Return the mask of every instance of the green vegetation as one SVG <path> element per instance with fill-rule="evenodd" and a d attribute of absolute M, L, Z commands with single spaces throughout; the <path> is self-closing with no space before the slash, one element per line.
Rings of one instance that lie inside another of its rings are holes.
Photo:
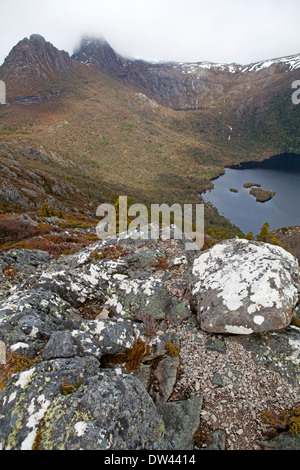
<path fill-rule="evenodd" d="M 245 239 L 249 240 L 251 240 L 249 241 L 254 240 L 253 232 L 250 231 L 246 236 Z"/>
<path fill-rule="evenodd" d="M 271 235 L 270 234 L 270 226 L 268 222 L 265 222 L 261 228 L 260 233 L 256 235 L 256 240 L 263 242 L 267 242 L 269 239 Z"/>
<path fill-rule="evenodd" d="M 170 341 L 169 340 L 166 346 L 167 351 L 169 356 L 173 358 L 173 357 L 177 357 L 179 355 L 180 349 L 179 347 Z"/>
<path fill-rule="evenodd" d="M 291 325 L 295 326 L 299 328 L 300 328 L 300 319 L 295 317 L 296 316 L 293 316 L 291 321 Z"/>
<path fill-rule="evenodd" d="M 280 432 L 287 431 L 293 436 L 297 436 L 300 432 L 300 406 L 297 406 L 289 410 L 285 410 L 275 411 L 273 409 L 269 409 L 265 411 L 260 414 L 260 418 L 263 425 L 266 426 L 268 432 L 272 437 Z"/>
<path fill-rule="evenodd" d="M 270 232 L 270 226 L 268 222 L 265 222 L 261 228 L 259 233 L 254 236 L 252 231 L 245 236 L 238 228 L 234 236 L 232 236 L 232 232 L 227 226 L 223 227 L 214 227 L 206 229 L 206 233 L 214 239 L 217 240 L 223 240 L 232 238 L 237 237 L 243 239 L 268 243 L 279 246 L 281 246 L 280 242 L 275 235 Z M 285 245 L 283 248 L 288 249 Z"/>
<path fill-rule="evenodd" d="M 258 234 L 254 237 L 253 232 L 249 232 L 246 236 L 247 237 L 241 237 L 250 240 L 256 240 L 262 242 L 269 243 L 274 245 L 281 246 L 281 245 L 280 241 L 276 238 L 276 236 L 270 233 L 270 226 L 268 222 L 265 222 L 262 226 L 260 230 L 260 233 Z M 286 248 L 285 245 L 284 248 Z"/>
<path fill-rule="evenodd" d="M 23 240 L 31 238 L 35 236 L 44 235 L 51 230 L 47 227 L 37 227 L 32 225 L 26 221 L 18 218 L 12 217 L 0 217 L 0 247 L 3 248 L 3 245 L 8 245 L 12 242 L 14 243 Z"/>
<path fill-rule="evenodd" d="M 271 199 L 275 196 L 276 192 L 262 189 L 260 188 L 253 188 L 250 190 L 250 194 L 256 197 L 256 200 L 259 202 L 265 202 Z"/>
<path fill-rule="evenodd" d="M 256 183 L 252 183 L 248 182 L 246 183 L 244 183 L 243 187 L 246 188 L 257 187 L 261 187 L 261 184 Z"/>
<path fill-rule="evenodd" d="M 9 351 L 6 364 L 2 365 L 0 363 L 0 390 L 4 389 L 9 378 L 14 374 L 19 373 L 30 368 L 35 364 L 41 360 L 39 358 L 31 359 L 28 358 L 26 353 L 20 355 L 13 351 Z"/>
<path fill-rule="evenodd" d="M 150 346 L 145 343 L 141 338 L 138 338 L 136 343 L 131 349 L 127 349 L 126 353 L 114 354 L 115 355 L 109 354 L 104 355 L 101 359 L 101 365 L 105 367 L 112 365 L 124 365 L 126 372 L 134 372 L 139 370 L 141 365 L 142 360 L 148 356 L 150 352 Z"/>
<path fill-rule="evenodd" d="M 78 389 L 82 384 L 83 383 L 82 378 L 79 378 L 75 384 L 72 384 L 68 381 L 66 377 L 64 377 L 62 382 L 61 389 L 63 395 L 67 395 L 72 393 Z"/>
<path fill-rule="evenodd" d="M 276 193 L 277 192 L 261 189 L 261 184 L 248 182 L 243 185 L 244 188 L 251 188 L 250 190 L 250 194 L 254 196 L 258 202 L 265 202 L 271 199 Z"/>
<path fill-rule="evenodd" d="M 57 210 L 57 212 L 52 205 L 48 206 L 47 203 L 43 203 L 41 207 L 41 214 L 40 212 L 41 217 L 51 217 L 55 216 L 59 218 L 63 218 L 63 213 L 61 210 Z"/>
<path fill-rule="evenodd" d="M 222 227 L 211 227 L 207 228 L 205 232 L 210 236 L 215 239 L 218 240 L 222 240 L 229 239 L 233 238 L 237 236 L 239 238 L 244 238 L 244 236 L 242 232 L 237 227 L 237 230 L 233 231 L 231 227 L 226 225 Z"/>

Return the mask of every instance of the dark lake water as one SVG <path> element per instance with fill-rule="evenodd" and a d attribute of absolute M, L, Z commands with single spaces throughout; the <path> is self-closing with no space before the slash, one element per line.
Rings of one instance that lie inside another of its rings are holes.
<path fill-rule="evenodd" d="M 251 230 L 255 236 L 264 223 L 268 222 L 272 230 L 280 227 L 300 225 L 300 155 L 282 154 L 260 162 L 249 162 L 226 169 L 225 174 L 212 181 L 214 188 L 202 195 L 205 202 L 209 202 L 218 209 L 219 213 L 224 216 L 241 229 L 243 233 L 248 234 Z M 250 190 L 243 187 L 244 183 L 259 183 L 262 189 L 276 191 L 275 197 L 265 203 L 257 202 L 255 197 L 250 194 Z M 238 189 L 237 193 L 230 192 L 230 188 Z"/>

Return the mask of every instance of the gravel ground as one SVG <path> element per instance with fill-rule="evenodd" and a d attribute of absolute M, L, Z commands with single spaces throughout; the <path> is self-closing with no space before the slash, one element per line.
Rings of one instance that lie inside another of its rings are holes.
<path fill-rule="evenodd" d="M 211 336 L 200 330 L 191 329 L 184 324 L 174 329 L 180 340 L 180 354 L 181 364 L 179 377 L 175 386 L 172 398 L 176 400 L 200 394 L 203 398 L 203 406 L 201 412 L 201 423 L 211 431 L 220 429 L 226 432 L 226 450 L 262 450 L 259 442 L 266 438 L 262 435 L 263 429 L 259 416 L 261 412 L 269 408 L 276 410 L 290 408 L 299 403 L 299 390 L 293 387 L 284 379 L 278 373 L 259 366 L 252 361 L 251 353 L 245 350 L 241 345 L 231 342 L 229 338 L 222 338 L 226 346 L 226 352 L 220 352 L 207 348 L 206 343 Z M 217 343 L 222 346 L 221 342 Z"/>

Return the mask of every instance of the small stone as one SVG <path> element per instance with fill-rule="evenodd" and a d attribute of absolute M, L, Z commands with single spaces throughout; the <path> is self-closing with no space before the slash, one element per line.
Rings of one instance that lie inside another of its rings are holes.
<path fill-rule="evenodd" d="M 207 349 L 211 350 L 224 354 L 226 353 L 226 347 L 225 343 L 217 338 L 211 337 L 213 338 L 209 338 L 206 342 L 205 345 Z"/>
<path fill-rule="evenodd" d="M 57 331 L 52 334 L 42 354 L 43 359 L 46 360 L 54 358 L 66 358 L 75 356 L 77 352 L 77 349 L 75 345 L 70 331 Z"/>
<path fill-rule="evenodd" d="M 209 436 L 211 440 L 211 443 L 207 446 L 205 450 L 225 450 L 226 444 L 226 435 L 224 431 L 222 430 L 217 430 L 213 432 L 209 435 Z"/>
<path fill-rule="evenodd" d="M 224 385 L 223 380 L 223 378 L 220 373 L 216 372 L 214 375 L 212 383 L 215 385 L 222 387 Z"/>
<path fill-rule="evenodd" d="M 103 308 L 103 310 L 96 316 L 95 320 L 107 320 L 109 317 L 109 313 L 110 313 L 107 309 Z"/>
<path fill-rule="evenodd" d="M 172 358 L 168 356 L 161 360 L 154 373 L 155 376 L 159 383 L 160 395 L 155 397 L 155 403 L 159 404 L 167 401 L 171 394 L 173 390 L 175 383 L 176 383 L 177 371 L 180 364 L 180 359 L 177 357 Z"/>

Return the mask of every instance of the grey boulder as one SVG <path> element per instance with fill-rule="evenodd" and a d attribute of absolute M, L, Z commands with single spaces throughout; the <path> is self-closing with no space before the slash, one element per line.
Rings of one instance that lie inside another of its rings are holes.
<path fill-rule="evenodd" d="M 225 241 L 212 247 L 194 260 L 192 273 L 194 277 L 193 281 L 192 292 L 196 299 L 198 320 L 203 330 L 214 333 L 249 334 L 284 328 L 290 324 L 293 310 L 299 298 L 299 268 L 297 259 L 281 247 L 259 242 L 237 239 Z"/>
<path fill-rule="evenodd" d="M 42 362 L 23 372 L 14 375 L 0 395 L 2 406 L 0 421 L 0 449 L 5 450 L 101 450 L 112 449 L 116 450 L 167 449 L 172 448 L 166 433 L 163 421 L 157 412 L 153 402 L 140 382 L 136 377 L 112 370 L 99 371 L 99 364 L 95 357 L 88 356 L 83 358 L 59 359 Z"/>

